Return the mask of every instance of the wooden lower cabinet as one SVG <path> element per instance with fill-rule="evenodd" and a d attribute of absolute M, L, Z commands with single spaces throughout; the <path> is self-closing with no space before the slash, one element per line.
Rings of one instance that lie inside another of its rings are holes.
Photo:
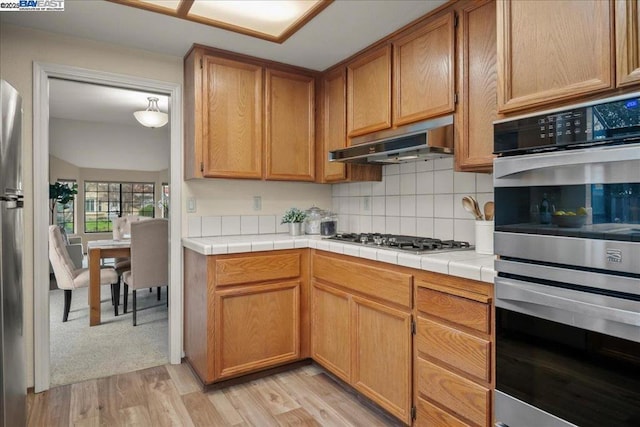
<path fill-rule="evenodd" d="M 184 254 L 184 314 L 185 357 L 204 385 L 285 364 L 309 357 L 309 332 L 308 249 L 207 256 L 185 249 Z"/>
<path fill-rule="evenodd" d="M 495 385 L 494 362 L 494 323 L 492 307 L 493 289 L 490 284 L 313 249 L 298 249 L 206 256 L 184 249 L 184 342 L 185 358 L 204 384 L 210 384 L 308 358 L 312 359 L 405 424 L 431 427 L 490 426 L 492 421 L 492 391 Z"/>
<path fill-rule="evenodd" d="M 352 297 L 352 364 L 353 368 L 352 381 L 353 386 L 391 413 L 405 422 L 411 422 L 411 314 L 362 298 Z"/>
<path fill-rule="evenodd" d="M 328 286 L 323 285 L 312 281 L 311 302 L 312 319 L 311 324 L 311 348 L 312 358 L 328 369 L 334 374 L 346 382 L 351 382 L 351 359 L 349 350 L 352 346 L 351 340 L 350 313 L 350 301 L 349 294 Z"/>
<path fill-rule="evenodd" d="M 411 300 L 412 276 L 406 272 L 396 272 L 380 263 L 373 263 L 362 259 L 316 251 L 312 258 L 312 315 L 311 338 L 312 356 L 317 362 L 406 424 L 411 424 L 411 360 L 412 356 L 411 333 Z"/>
<path fill-rule="evenodd" d="M 492 285 L 447 277 L 445 285 L 437 274 L 431 277 L 416 279 L 416 334 L 414 342 L 414 399 L 417 407 L 415 425 L 422 426 L 492 426 L 493 357 Z M 473 291 L 469 289 L 470 284 L 474 285 Z"/>
<path fill-rule="evenodd" d="M 259 370 L 299 359 L 300 355 L 299 325 L 300 301 L 300 282 L 296 281 L 223 290 L 215 293 L 216 314 L 214 332 L 218 345 L 215 350 L 216 363 L 215 368 L 216 378 L 221 379 Z"/>

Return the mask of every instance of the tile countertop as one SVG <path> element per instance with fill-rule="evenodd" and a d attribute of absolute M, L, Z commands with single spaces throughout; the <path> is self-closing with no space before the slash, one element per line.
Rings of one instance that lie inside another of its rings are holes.
<path fill-rule="evenodd" d="M 183 246 L 204 255 L 210 255 L 251 252 L 300 248 L 311 248 L 384 262 L 486 282 L 492 283 L 495 275 L 494 264 L 495 255 L 479 255 L 473 250 L 466 250 L 420 255 L 416 255 L 388 249 L 380 249 L 328 240 L 319 236 L 306 235 L 295 237 L 285 234 L 264 234 L 260 235 L 246 235 L 188 238 L 182 238 Z"/>

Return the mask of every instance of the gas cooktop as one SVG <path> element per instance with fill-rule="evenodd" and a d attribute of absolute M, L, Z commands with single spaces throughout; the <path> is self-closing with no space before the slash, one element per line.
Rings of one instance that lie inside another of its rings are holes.
<path fill-rule="evenodd" d="M 463 250 L 468 250 L 474 248 L 468 242 L 451 240 L 443 240 L 432 238 L 413 236 L 374 233 L 341 233 L 329 238 L 331 240 L 378 248 L 402 251 L 417 254 Z"/>

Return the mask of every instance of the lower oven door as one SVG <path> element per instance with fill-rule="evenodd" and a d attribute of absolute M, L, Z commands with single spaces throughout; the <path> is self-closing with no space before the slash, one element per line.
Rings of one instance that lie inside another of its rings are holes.
<path fill-rule="evenodd" d="M 610 426 L 623 427 L 640 426 L 640 301 L 609 296 L 497 276 L 495 284 L 496 306 L 496 378 L 495 417 L 496 425 L 515 427 L 545 427 L 568 426 L 595 427 Z"/>

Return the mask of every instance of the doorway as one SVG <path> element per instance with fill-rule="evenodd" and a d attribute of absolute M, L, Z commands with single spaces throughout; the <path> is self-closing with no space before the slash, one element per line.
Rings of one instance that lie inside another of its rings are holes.
<path fill-rule="evenodd" d="M 53 78 L 49 82 L 49 182 L 77 188 L 73 202 L 52 204 L 52 223 L 65 230 L 69 244 L 67 248 L 76 268 L 88 268 L 88 257 L 83 255 L 91 241 L 119 238 L 112 230 L 115 218 L 133 215 L 148 218 L 163 218 L 164 214 L 163 203 L 168 207 L 169 176 L 170 148 L 170 127 L 166 126 L 153 128 L 142 126 L 132 112 L 146 109 L 149 98 L 156 98 L 161 111 L 167 111 L 169 99 L 166 95 Z M 123 313 L 125 297 L 122 285 L 114 304 L 111 286 L 101 286 L 100 311 L 103 318 L 99 327 L 89 327 L 88 287 L 65 291 L 58 287 L 54 276 L 50 297 L 50 386 L 63 385 L 168 364 L 168 317 L 166 287 L 154 292 L 138 292 L 138 326 L 132 327 L 131 303 L 127 314 Z M 65 295 L 71 296 L 70 309 L 63 321 Z M 105 266 L 114 266 L 114 259 L 104 259 Z"/>
<path fill-rule="evenodd" d="M 173 202 L 169 205 L 170 227 L 169 284 L 168 335 L 169 361 L 174 364 L 179 363 L 182 355 L 182 299 L 181 246 L 181 196 L 182 174 L 181 149 L 182 142 L 181 89 L 179 84 L 151 80 L 137 77 L 51 64 L 34 63 L 33 118 L 34 122 L 33 149 L 34 177 L 34 284 L 48 283 L 48 250 L 47 229 L 49 221 L 48 200 L 49 160 L 49 100 L 50 79 L 53 78 L 162 94 L 169 97 L 170 127 L 170 153 L 169 182 L 173 184 L 171 189 Z M 50 372 L 49 293 L 48 286 L 35 286 L 34 293 L 34 376 L 36 392 L 48 389 L 50 385 Z"/>

